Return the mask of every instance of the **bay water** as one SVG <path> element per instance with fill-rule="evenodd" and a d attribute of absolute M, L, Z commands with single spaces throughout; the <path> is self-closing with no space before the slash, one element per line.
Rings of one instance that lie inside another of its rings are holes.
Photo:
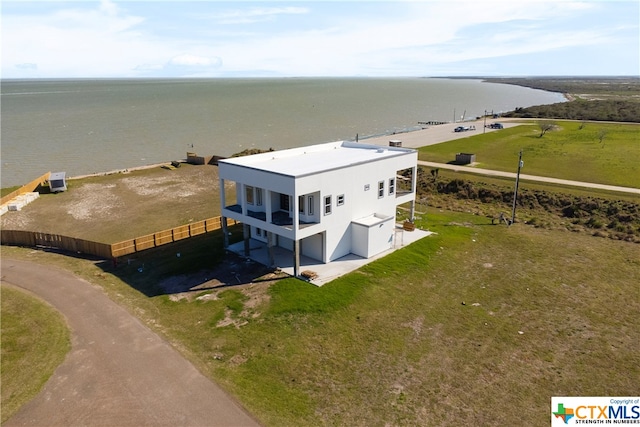
<path fill-rule="evenodd" d="M 303 78 L 257 79 L 172 79 L 98 80 L 5 80 L 1 82 L 1 187 L 7 187 L 24 184 L 48 171 L 55 172 L 64 171 L 70 176 L 98 173 L 187 158 L 186 153 L 227 156 L 248 148 L 279 149 L 339 140 L 353 140 L 420 129 L 419 122 L 468 120 L 482 115 L 485 111 L 497 113 L 533 105 L 548 104 L 565 101 L 561 94 L 473 79 L 414 78 Z"/>

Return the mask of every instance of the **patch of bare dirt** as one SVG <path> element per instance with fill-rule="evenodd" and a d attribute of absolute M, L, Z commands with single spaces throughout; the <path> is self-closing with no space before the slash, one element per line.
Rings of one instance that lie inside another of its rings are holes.
<path fill-rule="evenodd" d="M 405 327 L 411 328 L 414 332 L 414 340 L 417 339 L 422 331 L 424 320 L 424 316 L 419 316 L 419 317 L 409 322 L 403 323 L 402 326 Z"/>
<path fill-rule="evenodd" d="M 218 185 L 217 180 L 212 180 L 209 174 L 199 173 L 191 173 L 187 185 L 179 172 L 174 170 L 164 175 L 160 175 L 152 177 L 143 176 L 137 177 L 133 176 L 122 179 L 121 182 L 130 190 L 140 196 L 161 197 L 165 199 L 175 199 L 186 198 L 200 194 L 204 191 L 212 189 L 217 189 Z M 203 166 L 195 172 L 206 172 Z"/>
<path fill-rule="evenodd" d="M 119 218 L 119 212 L 124 204 L 122 200 L 115 191 L 116 184 L 112 183 L 103 185 L 99 184 L 87 183 L 74 191 L 72 200 L 66 206 L 67 213 L 76 220 L 85 221 L 109 219 Z"/>

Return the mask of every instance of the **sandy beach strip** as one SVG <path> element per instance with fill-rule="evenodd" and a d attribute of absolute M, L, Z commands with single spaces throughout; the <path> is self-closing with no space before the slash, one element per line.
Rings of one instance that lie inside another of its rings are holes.
<path fill-rule="evenodd" d="M 485 119 L 479 119 L 479 120 L 431 125 L 424 129 L 413 131 L 363 139 L 359 139 L 361 143 L 388 146 L 390 140 L 397 140 L 401 141 L 402 147 L 411 148 L 418 148 L 481 134 L 495 131 L 498 129 L 485 128 Z M 487 118 L 486 123 L 487 126 L 493 123 L 502 123 L 505 128 L 517 126 L 522 123 L 508 121 L 503 119 L 491 119 Z M 459 132 L 454 132 L 454 129 L 459 126 L 470 127 L 475 127 L 475 130 Z"/>

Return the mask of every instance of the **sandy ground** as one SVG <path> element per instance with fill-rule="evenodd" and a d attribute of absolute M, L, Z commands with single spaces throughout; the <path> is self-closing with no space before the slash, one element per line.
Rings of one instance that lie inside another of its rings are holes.
<path fill-rule="evenodd" d="M 8 212 L 1 216 L 2 229 L 40 231 L 108 243 L 113 243 L 219 215 L 219 184 L 217 167 L 208 165 L 196 166 L 186 164 L 174 170 L 169 170 L 158 167 L 150 169 L 70 180 L 68 192 L 53 194 L 45 194 L 18 212 Z"/>

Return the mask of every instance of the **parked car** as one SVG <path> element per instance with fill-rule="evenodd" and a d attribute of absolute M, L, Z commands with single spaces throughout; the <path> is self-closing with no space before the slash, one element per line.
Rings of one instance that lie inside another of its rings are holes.
<path fill-rule="evenodd" d="M 495 129 L 503 129 L 504 126 L 500 123 L 493 123 L 489 125 L 490 128 Z"/>

